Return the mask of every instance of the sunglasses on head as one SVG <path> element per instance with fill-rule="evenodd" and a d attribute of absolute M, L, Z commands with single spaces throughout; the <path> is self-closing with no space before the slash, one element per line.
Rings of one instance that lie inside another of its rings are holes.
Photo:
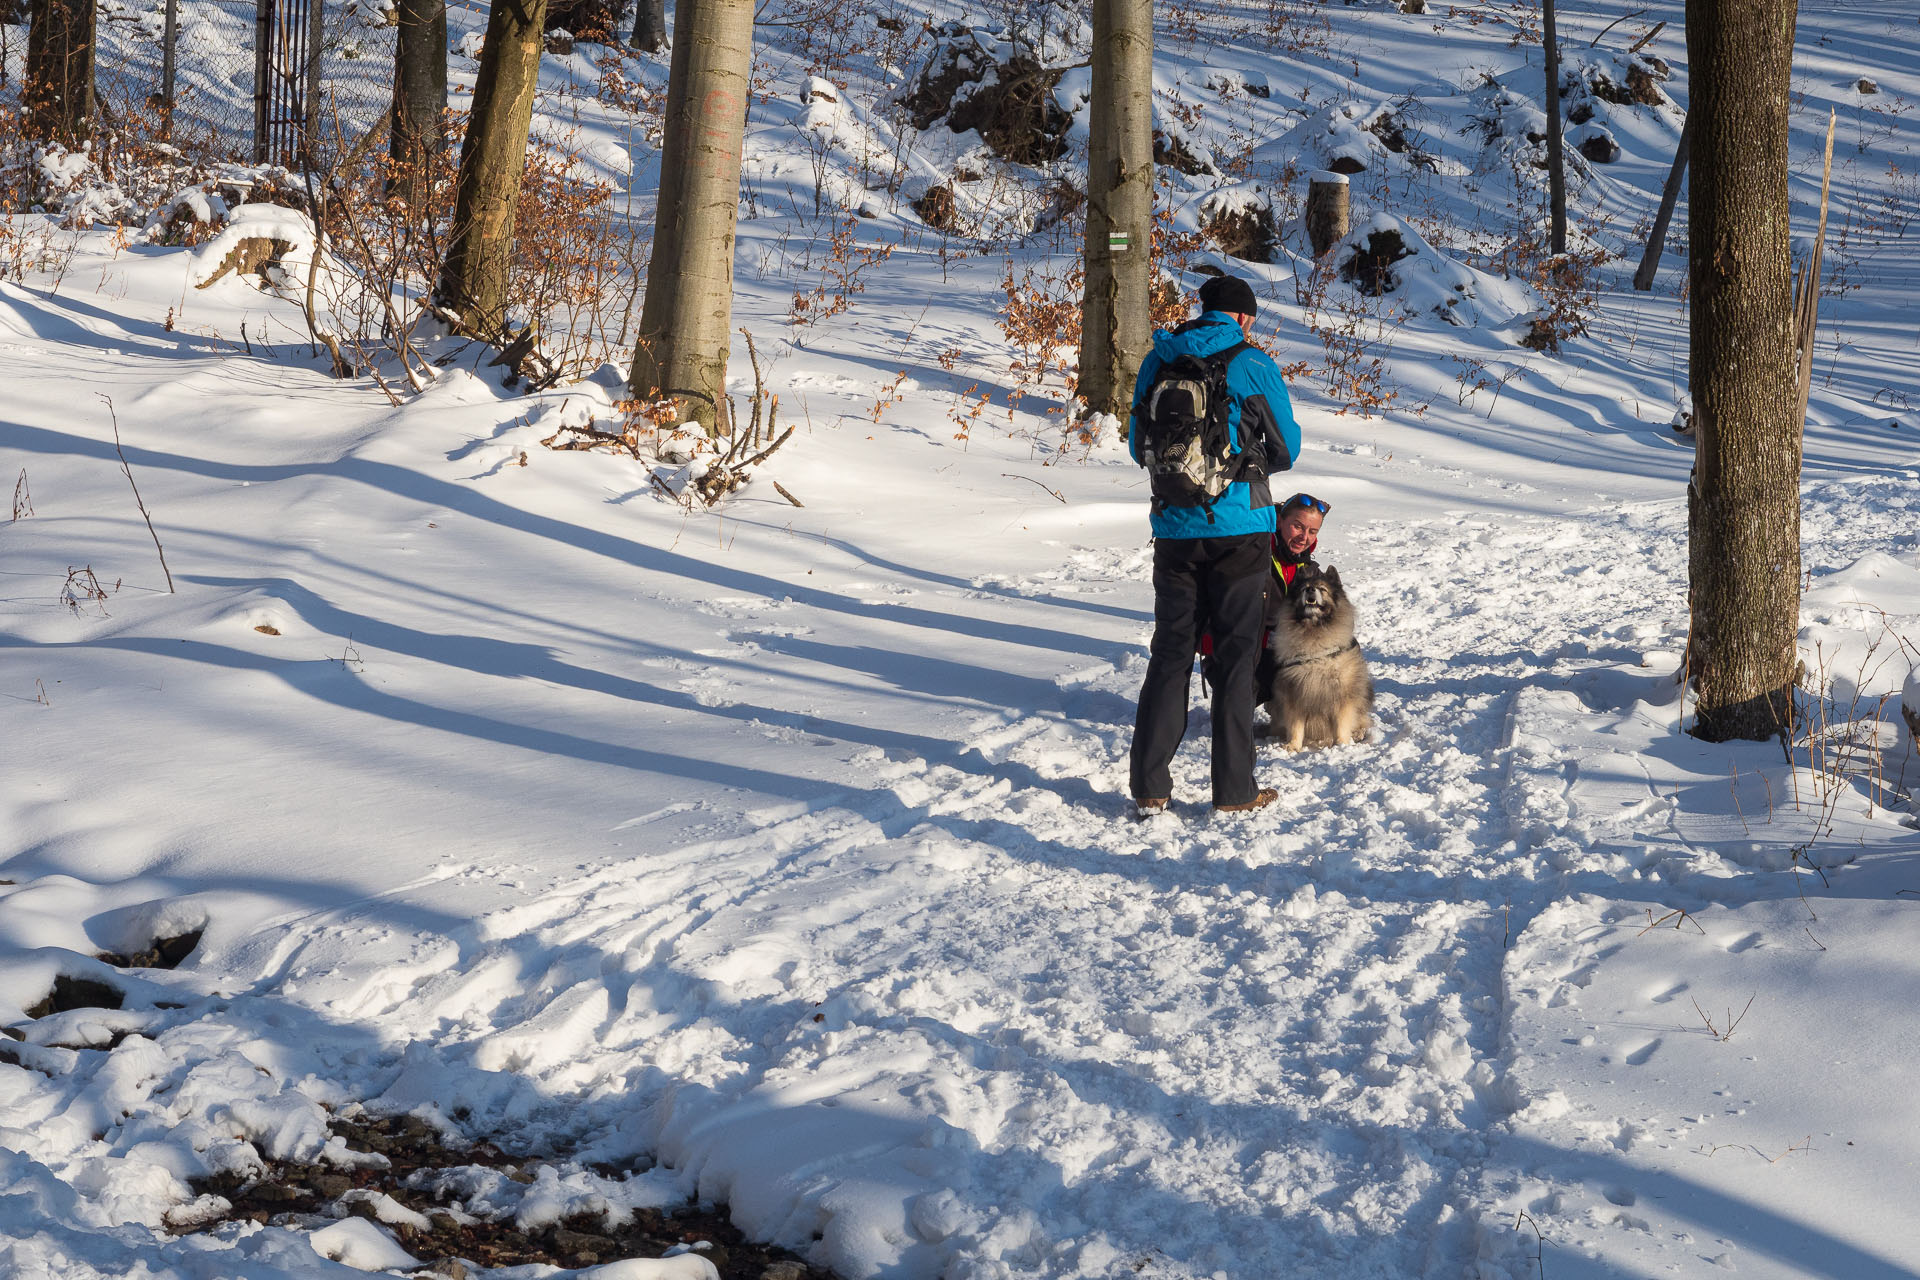
<path fill-rule="evenodd" d="M 1281 509 L 1283 514 L 1287 511 L 1299 508 L 1304 508 L 1316 511 L 1324 516 L 1330 512 L 1330 504 L 1303 492 L 1294 495 L 1285 501 Z"/>

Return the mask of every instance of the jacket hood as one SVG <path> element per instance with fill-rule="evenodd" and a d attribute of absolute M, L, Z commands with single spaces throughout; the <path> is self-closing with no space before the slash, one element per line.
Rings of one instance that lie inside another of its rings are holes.
<path fill-rule="evenodd" d="M 1173 330 L 1156 330 L 1153 336 L 1154 348 L 1164 361 L 1183 355 L 1205 357 L 1218 353 L 1246 341 L 1246 337 L 1237 321 L 1226 312 L 1209 311 Z"/>

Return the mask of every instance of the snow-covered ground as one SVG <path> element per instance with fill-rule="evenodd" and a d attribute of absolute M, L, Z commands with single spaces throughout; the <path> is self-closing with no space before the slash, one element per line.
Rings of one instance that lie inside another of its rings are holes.
<path fill-rule="evenodd" d="M 1576 183 L 1576 209 L 1604 249 L 1591 330 L 1551 357 L 1516 345 L 1534 301 L 1486 256 L 1513 229 L 1514 133 L 1539 113 L 1539 46 L 1511 41 L 1527 6 L 1483 5 L 1413 18 L 1386 4 L 1303 9 L 1325 32 L 1290 54 L 1162 27 L 1162 109 L 1238 175 L 1176 179 L 1169 193 L 1192 226 L 1207 192 L 1265 185 L 1356 153 L 1355 224 L 1391 212 L 1421 239 L 1396 320 L 1359 319 L 1399 396 L 1380 416 L 1335 413 L 1310 303 L 1287 260 L 1258 268 L 1263 333 L 1289 363 L 1307 448 L 1288 484 L 1332 501 L 1321 552 L 1354 591 L 1380 705 L 1367 743 L 1259 763 L 1281 802 L 1249 816 L 1208 813 L 1205 710 L 1176 764 L 1176 818 L 1129 821 L 1125 760 L 1151 616 L 1144 486 L 1114 439 L 1067 447 L 1057 420 L 1005 408 L 1012 352 L 996 319 L 1011 272 L 1064 272 L 1073 242 L 929 236 L 904 204 L 972 154 L 973 135 L 913 137 L 901 199 L 875 195 L 861 243 L 894 245 L 844 316 L 788 327 L 835 221 L 810 203 L 852 204 L 862 147 L 888 148 L 883 66 L 831 104 L 773 35 L 750 133 L 737 307 L 796 433 L 756 482 L 709 513 L 663 497 L 676 468 L 540 447 L 559 423 L 611 405 L 615 377 L 517 397 L 470 354 L 397 409 L 370 382 L 329 379 L 292 306 L 231 277 L 199 291 L 208 253 L 78 237 L 65 276 L 0 285 L 0 489 L 19 513 L 0 533 L 0 1017 L 22 1040 L 0 1047 L 0 1269 L 17 1276 L 322 1276 L 396 1263 L 369 1228 L 239 1224 L 174 1235 L 221 1210 L 189 1184 L 271 1158 L 351 1164 L 329 1111 L 404 1112 L 547 1159 L 530 1185 L 476 1173 L 457 1189 L 465 1209 L 534 1224 L 702 1197 L 843 1277 L 1624 1277 L 1715 1274 L 1872 1280 L 1920 1274 L 1908 1217 L 1920 1129 L 1912 1062 L 1920 761 L 1897 709 L 1920 643 L 1920 354 L 1912 322 L 1920 3 L 1831 4 L 1801 15 L 1794 123 L 1796 226 L 1810 241 L 1827 107 L 1841 110 L 1829 273 L 1805 452 L 1803 646 L 1819 734 L 1802 744 L 1703 744 L 1683 734 L 1688 441 L 1668 428 L 1686 381 L 1682 258 L 1644 295 L 1627 286 L 1687 100 L 1678 4 L 1602 29 L 1641 7 L 1608 0 L 1560 16 L 1568 51 L 1601 64 L 1665 16 L 1666 104 L 1594 104 L 1623 155 Z M 557 92 L 549 107 L 631 168 L 642 195 L 653 156 L 621 123 Z M 205 928 L 180 969 L 116 970 L 93 957 Z M 123 1006 L 26 1017 L 61 975 L 111 984 Z M 1418 165 L 1360 126 L 1382 105 L 1417 125 Z"/>

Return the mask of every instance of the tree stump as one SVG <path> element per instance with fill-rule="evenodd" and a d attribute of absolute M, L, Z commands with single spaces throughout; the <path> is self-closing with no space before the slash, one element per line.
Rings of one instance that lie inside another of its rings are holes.
<path fill-rule="evenodd" d="M 1350 227 L 1350 189 L 1346 175 L 1328 171 L 1314 171 L 1310 178 L 1306 212 L 1306 226 L 1314 257 L 1319 258 L 1348 234 Z"/>
<path fill-rule="evenodd" d="M 291 242 L 271 236 L 252 236 L 240 240 L 225 256 L 215 270 L 196 286 L 203 290 L 228 274 L 253 275 L 266 282 L 268 268 L 278 266 L 285 255 L 295 248 Z"/>

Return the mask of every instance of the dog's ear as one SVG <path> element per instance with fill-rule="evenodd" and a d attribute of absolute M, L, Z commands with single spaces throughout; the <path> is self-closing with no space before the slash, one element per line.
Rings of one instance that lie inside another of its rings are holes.
<path fill-rule="evenodd" d="M 1329 566 L 1323 570 L 1323 575 L 1332 588 L 1340 591 L 1341 585 L 1337 568 Z"/>

